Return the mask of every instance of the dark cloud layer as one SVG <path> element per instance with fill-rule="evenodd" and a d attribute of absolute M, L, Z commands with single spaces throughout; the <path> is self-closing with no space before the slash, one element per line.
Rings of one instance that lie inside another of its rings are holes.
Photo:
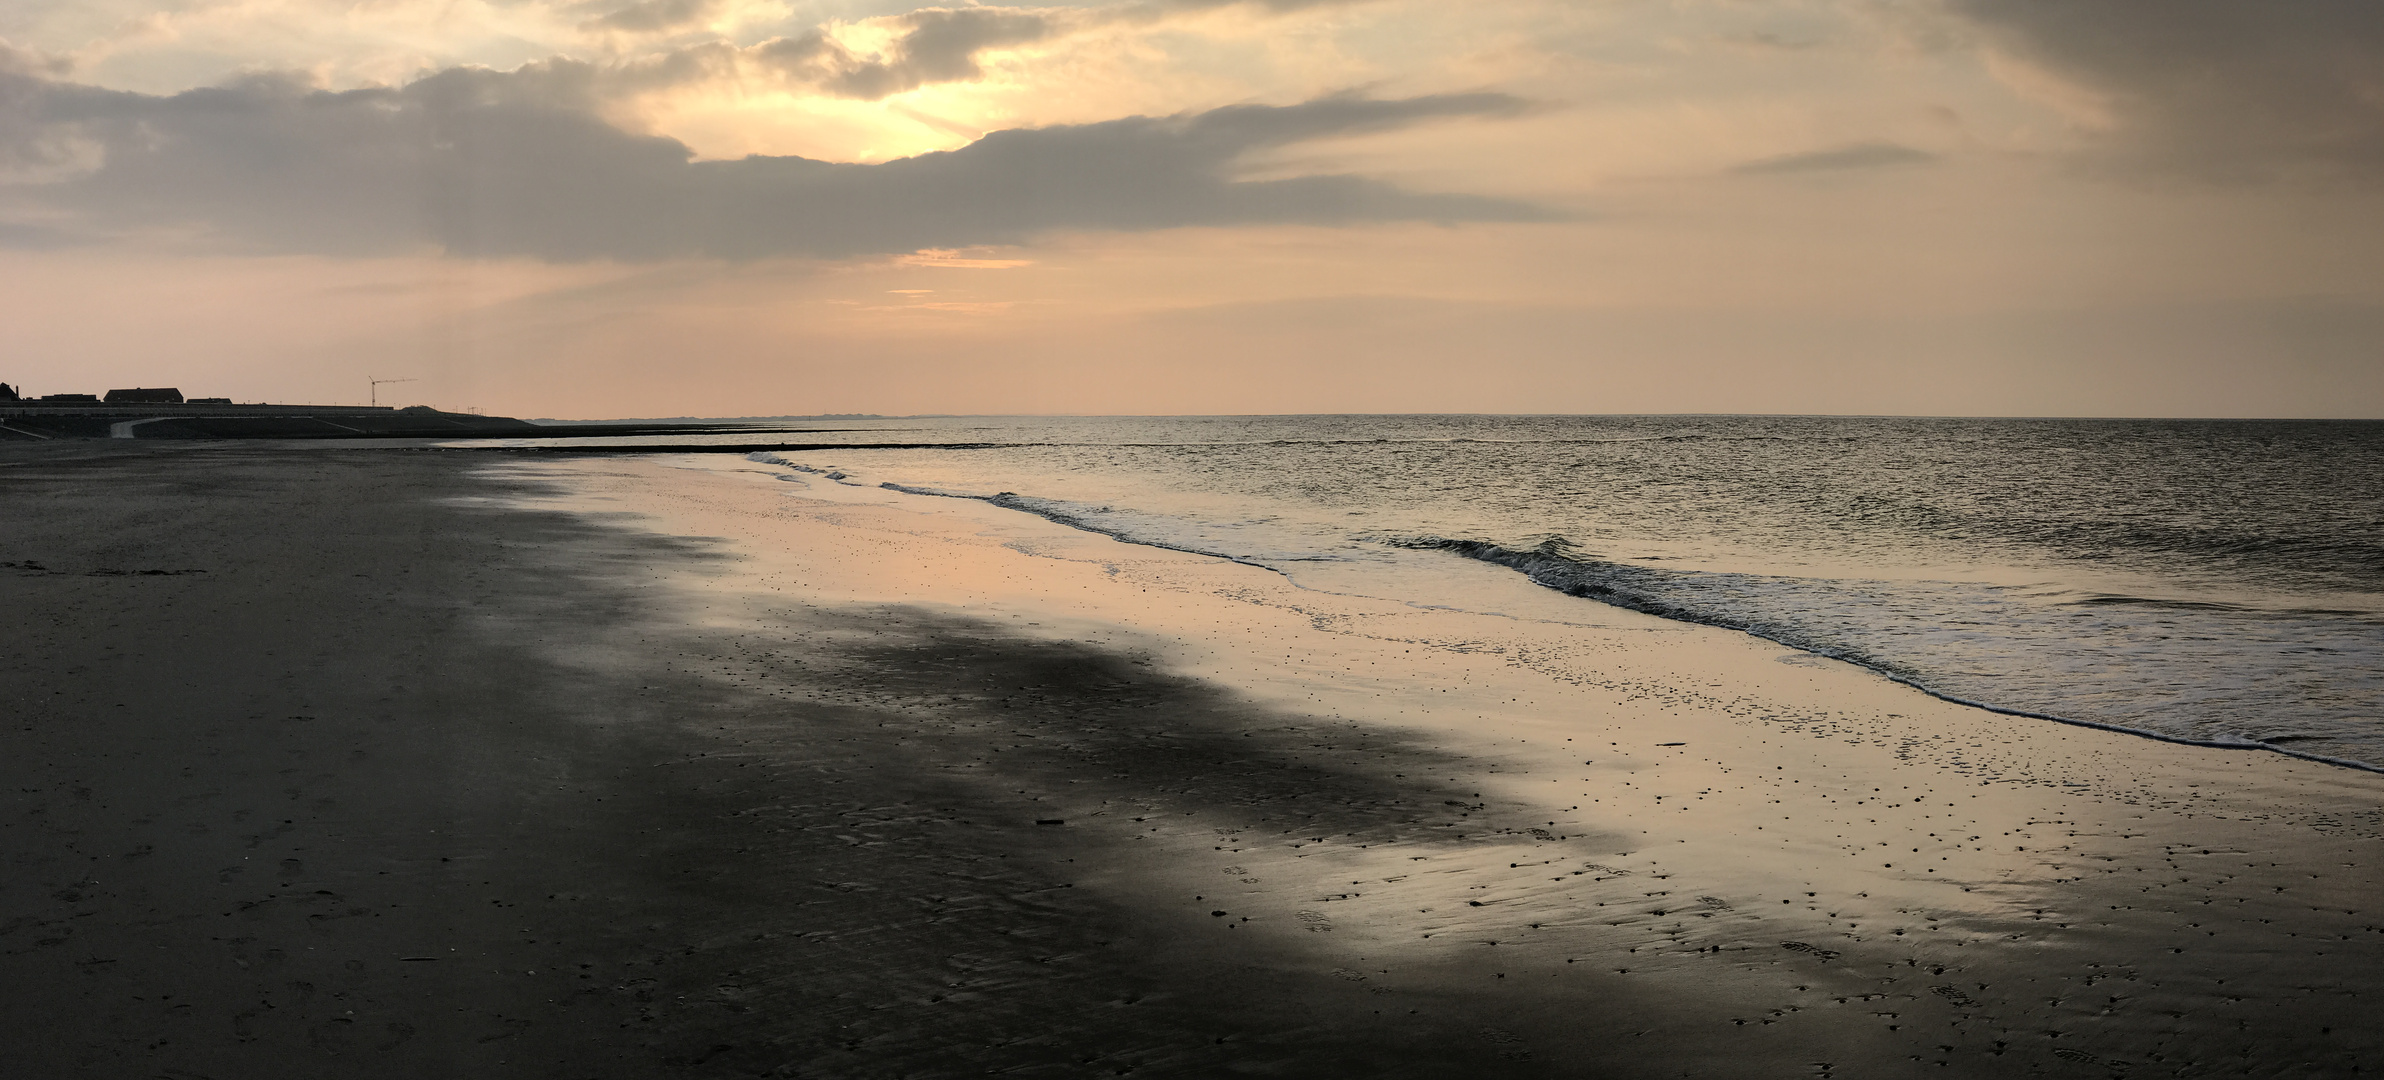
<path fill-rule="evenodd" d="M 1321 137 L 1393 129 L 1437 118 L 1512 115 L 1522 104 L 1506 95 L 1469 93 L 1382 101 L 1342 95 L 1291 106 L 1238 106 L 1182 116 L 996 132 L 965 148 L 867 166 L 777 156 L 700 162 L 677 140 L 628 134 L 571 105 L 569 70 L 519 74 L 456 68 L 399 88 L 330 93 L 267 77 L 164 97 L 108 91 L 21 74 L 0 74 L 0 160 L 19 181 L 0 185 L 10 218 L 21 225 L 94 237 L 140 230 L 192 231 L 250 249 L 360 254 L 435 247 L 457 254 L 558 259 L 842 255 L 1012 242 L 1058 229 L 1146 230 L 1189 225 L 1536 220 L 1549 215 L 1523 203 L 1467 195 L 1418 193 L 1347 174 L 1244 182 L 1231 171 L 1248 152 Z"/>
<path fill-rule="evenodd" d="M 1981 26 L 2010 51 L 2106 96 L 2120 125 L 2105 148 L 2115 162 L 2225 179 L 2252 180 L 2297 175 L 2384 181 L 2384 3 L 2377 0 L 1949 0 L 1953 8 Z"/>

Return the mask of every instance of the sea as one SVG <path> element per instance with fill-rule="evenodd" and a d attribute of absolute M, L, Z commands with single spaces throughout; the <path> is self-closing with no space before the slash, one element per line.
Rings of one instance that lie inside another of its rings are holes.
<path fill-rule="evenodd" d="M 1431 566 L 1474 559 L 1589 603 L 1753 634 L 1980 708 L 2197 744 L 2271 750 L 2360 768 L 2384 769 L 2384 422 L 1683 416 L 1437 416 L 934 418 L 819 424 L 818 442 L 937 444 L 763 452 L 756 460 L 820 481 L 986 501 L 1127 541 L 1213 555 L 1317 580 L 1372 582 L 1391 595 Z"/>

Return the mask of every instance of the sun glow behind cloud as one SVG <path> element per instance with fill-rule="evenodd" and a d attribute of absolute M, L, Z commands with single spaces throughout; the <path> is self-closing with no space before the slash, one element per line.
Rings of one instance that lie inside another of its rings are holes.
<path fill-rule="evenodd" d="M 1348 27 L 1348 14 L 1323 8 L 1279 13 L 1249 4 L 1178 12 L 1138 8 L 1125 15 L 1088 13 L 1085 9 L 1019 9 L 1043 27 L 1032 37 L 967 51 L 965 64 L 920 63 L 905 49 L 907 35 L 921 33 L 901 15 L 825 23 L 809 31 L 842 59 L 843 71 L 870 73 L 872 78 L 810 81 L 773 67 L 765 57 L 791 39 L 779 37 L 747 45 L 730 61 L 710 64 L 701 76 L 659 84 L 613 102 L 607 114 L 627 126 L 680 139 L 708 159 L 749 155 L 795 155 L 835 161 L 875 162 L 964 146 L 989 132 L 1013 128 L 1092 123 L 1127 115 L 1165 115 L 1254 100 L 1294 101 L 1385 79 L 1384 70 L 1338 53 L 1332 38 Z M 964 68 L 967 77 L 909 79 Z M 901 73 L 875 77 L 879 68 Z"/>

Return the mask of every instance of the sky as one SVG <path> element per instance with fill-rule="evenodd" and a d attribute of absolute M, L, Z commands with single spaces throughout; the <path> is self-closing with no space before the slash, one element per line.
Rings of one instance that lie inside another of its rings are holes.
<path fill-rule="evenodd" d="M 1148 0 L 1035 7 L 836 0 L 9 0 L 0 18 L 0 378 L 38 394 L 172 384 L 193 395 L 320 403 L 380 401 L 532 417 L 750 416 L 803 414 L 1432 412 L 2384 417 L 2384 5 L 2370 0 Z"/>

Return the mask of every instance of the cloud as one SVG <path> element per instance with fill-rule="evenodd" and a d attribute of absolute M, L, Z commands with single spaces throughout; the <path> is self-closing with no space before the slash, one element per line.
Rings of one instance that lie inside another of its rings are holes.
<path fill-rule="evenodd" d="M 18 74 L 0 75 L 0 158 L 49 164 L 52 172 L 0 186 L 10 218 L 90 235 L 160 232 L 202 236 L 250 250 L 363 255 L 430 248 L 466 256 L 525 256 L 556 260 L 859 255 L 1015 243 L 1052 230 L 1149 230 L 1183 226 L 1545 220 L 1550 213 L 1522 202 L 1458 194 L 1419 193 L 1353 174 L 1236 181 L 1233 167 L 1250 152 L 1330 136 L 1391 130 L 1437 119 L 1503 117 L 1525 108 L 1519 99 L 1489 92 L 1381 100 L 1342 95 L 1286 106 L 1242 105 L 1189 114 L 995 132 L 963 148 L 865 166 L 780 156 L 700 162 L 677 140 L 624 133 L 580 106 L 574 67 L 558 63 L 514 73 L 454 68 L 401 87 L 329 92 L 268 75 L 165 97 L 116 92 Z"/>
<path fill-rule="evenodd" d="M 987 50 L 1026 45 L 1119 24 L 1157 24 L 1185 14 L 1247 6 L 1278 15 L 1366 0 L 1162 0 L 1092 9 L 995 7 L 929 8 L 863 20 L 851 26 L 892 37 L 883 47 L 864 55 L 847 44 L 838 26 L 765 42 L 748 52 L 787 78 L 837 96 L 873 101 L 931 84 L 977 80 L 984 74 L 977 57 Z M 645 0 L 645 4 L 694 4 L 704 0 Z"/>
<path fill-rule="evenodd" d="M 978 58 L 985 51 L 1027 45 L 1119 25 L 1152 25 L 1203 12 L 1245 6 L 1276 15 L 1367 2 L 1363 0 L 1160 0 L 1098 8 L 933 7 L 817 27 L 739 49 L 722 42 L 708 42 L 591 72 L 631 86 L 654 89 L 650 78 L 641 82 L 637 75 L 673 71 L 690 78 L 752 72 L 832 96 L 875 101 L 927 85 L 978 80 L 984 73 Z M 585 31 L 634 34 L 663 34 L 681 30 L 718 13 L 727 0 L 639 0 L 582 23 Z M 676 62 L 699 57 L 702 63 Z"/>
<path fill-rule="evenodd" d="M 15 47 L 5 40 L 0 40 L 0 73 L 20 74 L 41 77 L 61 78 L 70 73 L 73 66 L 70 59 Z"/>
<path fill-rule="evenodd" d="M 972 257 L 972 254 L 953 249 L 924 249 L 912 254 L 898 257 L 895 262 L 900 265 L 941 268 L 970 269 L 1013 269 L 1032 265 L 1032 260 Z"/>
<path fill-rule="evenodd" d="M 1860 170 L 1931 163 L 1938 160 L 1937 155 L 1892 143 L 1869 142 L 1832 149 L 1799 153 L 1757 160 L 1734 167 L 1731 171 L 1740 174 L 1785 174 Z"/>
<path fill-rule="evenodd" d="M 1062 32 L 1065 24 L 1060 17 L 1023 9 L 983 7 L 959 9 L 930 8 L 867 21 L 871 29 L 895 34 L 885 48 L 867 56 L 856 53 L 837 37 L 819 29 L 796 37 L 775 39 L 752 48 L 749 53 L 764 67 L 833 95 L 872 101 L 930 84 L 974 80 L 982 75 L 977 55 L 987 49 L 1031 43 Z"/>
<path fill-rule="evenodd" d="M 822 81 L 825 88 L 846 96 L 873 100 L 929 83 L 974 80 L 982 74 L 975 57 L 984 50 L 1033 42 L 1054 33 L 1054 22 L 1041 14 L 994 8 L 926 9 L 895 17 L 905 32 L 884 58 L 849 66 Z"/>
<path fill-rule="evenodd" d="M 702 21 L 716 14 L 723 6 L 723 0 L 640 0 L 586 21 L 581 28 L 592 31 L 609 31 L 644 34 L 673 31 Z"/>
<path fill-rule="evenodd" d="M 2384 181 L 2384 4 L 2363 0 L 1948 0 L 1951 7 L 1985 30 L 1996 47 L 2027 66 L 2082 89 L 2110 128 L 2097 148 L 2111 164 L 2234 180 L 2257 180 L 2294 175 Z"/>

